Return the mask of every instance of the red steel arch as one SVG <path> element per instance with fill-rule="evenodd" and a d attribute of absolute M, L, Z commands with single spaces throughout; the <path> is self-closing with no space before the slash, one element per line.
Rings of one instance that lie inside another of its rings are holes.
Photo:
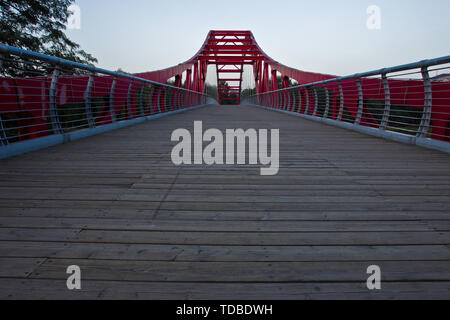
<path fill-rule="evenodd" d="M 175 86 L 182 86 L 182 74 L 186 71 L 186 89 L 202 92 L 204 91 L 208 65 L 215 65 L 217 72 L 219 104 L 226 100 L 235 100 L 239 105 L 242 86 L 243 65 L 252 65 L 257 94 L 273 90 L 279 89 L 277 81 L 273 81 L 270 87 L 269 77 L 276 79 L 278 71 L 282 76 L 282 88 L 289 86 L 289 79 L 295 80 L 300 84 L 323 81 L 337 76 L 303 71 L 286 66 L 269 57 L 258 45 L 252 31 L 225 31 L 211 30 L 208 35 L 201 49 L 189 60 L 176 66 L 157 71 L 136 74 L 136 76 L 165 84 L 170 78 L 176 77 Z M 220 85 L 227 81 L 227 86 Z"/>

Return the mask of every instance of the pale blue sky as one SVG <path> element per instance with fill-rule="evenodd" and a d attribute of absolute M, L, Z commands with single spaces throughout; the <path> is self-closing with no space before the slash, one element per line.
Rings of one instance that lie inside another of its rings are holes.
<path fill-rule="evenodd" d="M 274 59 L 284 64 L 304 70 L 339 75 L 344 75 L 446 55 L 450 54 L 449 32 L 450 28 L 450 0 L 339 0 L 306 1 L 300 0 L 267 1 L 235 0 L 218 1 L 214 0 L 169 1 L 137 0 L 76 0 L 81 9 L 81 30 L 68 30 L 68 35 L 99 60 L 99 66 L 114 70 L 119 67 L 129 72 L 149 71 L 168 67 L 187 60 L 197 52 L 210 29 L 229 30 L 251 30 L 263 50 Z M 381 7 L 381 30 L 370 30 L 365 26 L 368 18 L 366 11 L 369 4 Z"/>

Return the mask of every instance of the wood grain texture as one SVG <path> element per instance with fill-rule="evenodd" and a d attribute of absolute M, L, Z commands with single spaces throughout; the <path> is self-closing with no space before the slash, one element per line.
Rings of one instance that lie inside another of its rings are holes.
<path fill-rule="evenodd" d="M 286 115 L 249 106 L 218 107 L 214 106 L 157 120 L 67 144 L 0 161 L 0 299 L 352 299 L 450 299 L 450 159 L 447 154 L 384 140 Z M 178 128 L 193 130 L 193 122 L 202 120 L 204 129 L 280 129 L 280 173 L 276 176 L 260 176 L 259 166 L 228 165 L 210 166 L 174 166 L 171 161 L 171 133 Z M 82 270 L 82 290 L 74 293 L 66 289 L 66 267 L 78 264 Z M 375 292 L 366 289 L 367 266 L 378 264 L 382 270 L 382 290 Z"/>

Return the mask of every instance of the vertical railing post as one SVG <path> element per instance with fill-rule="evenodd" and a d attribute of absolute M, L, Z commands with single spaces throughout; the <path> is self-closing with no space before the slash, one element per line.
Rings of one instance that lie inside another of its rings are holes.
<path fill-rule="evenodd" d="M 325 110 L 323 116 L 323 118 L 328 118 L 330 109 L 330 97 L 328 88 L 326 84 L 324 86 L 326 97 L 326 103 Z"/>
<path fill-rule="evenodd" d="M 174 94 L 175 100 L 175 110 L 177 110 L 181 109 L 180 102 L 180 93 L 179 89 L 176 89 L 174 93 L 176 94 Z"/>
<path fill-rule="evenodd" d="M 305 94 L 306 102 L 304 114 L 307 115 L 309 115 L 309 98 L 308 87 L 305 87 Z"/>
<path fill-rule="evenodd" d="M 158 113 L 159 114 L 161 114 L 161 89 L 162 91 L 161 87 L 158 87 L 157 105 Z"/>
<path fill-rule="evenodd" d="M 363 113 L 364 103 L 363 96 L 363 92 L 360 78 L 357 78 L 356 81 L 357 86 L 358 90 L 358 109 L 357 116 L 355 120 L 355 124 L 358 125 L 360 125 L 362 119 Z"/>
<path fill-rule="evenodd" d="M 186 92 L 184 90 L 180 90 L 179 95 L 179 101 L 180 109 L 183 109 L 187 106 L 185 105 L 186 99 Z"/>
<path fill-rule="evenodd" d="M 174 89 L 173 92 L 174 109 L 172 110 L 178 110 L 179 108 L 179 91 L 178 89 Z"/>
<path fill-rule="evenodd" d="M 425 138 L 428 136 L 431 124 L 432 112 L 432 97 L 433 99 L 432 90 L 432 85 L 431 80 L 429 74 L 428 67 L 421 67 L 421 71 L 424 84 L 424 102 L 425 100 L 423 114 L 419 129 L 417 133 L 417 137 L 421 138 Z"/>
<path fill-rule="evenodd" d="M 287 90 L 285 90 L 284 93 L 284 110 L 287 111 L 288 111 L 289 107 L 289 98 Z"/>
<path fill-rule="evenodd" d="M 115 102 L 114 98 L 115 90 L 117 83 L 117 77 L 114 77 L 114 79 L 111 87 L 110 92 L 109 102 L 111 118 L 112 122 L 116 122 L 115 106 Z"/>
<path fill-rule="evenodd" d="M 158 94 L 158 111 L 160 115 L 162 113 L 161 98 L 163 88 L 161 87 L 159 87 Z"/>
<path fill-rule="evenodd" d="M 8 145 L 9 143 L 6 132 L 3 125 L 2 115 L 0 113 L 0 145 Z M 2 70 L 3 66 L 3 54 L 0 54 L 0 71 Z"/>
<path fill-rule="evenodd" d="M 153 99 L 154 89 L 155 91 L 154 85 L 152 85 L 150 90 L 149 97 L 149 115 L 153 115 L 154 114 L 153 107 Z"/>
<path fill-rule="evenodd" d="M 167 88 L 165 88 L 165 94 L 164 99 L 165 105 L 167 102 L 167 106 L 165 108 L 166 112 L 169 112 L 173 110 L 173 103 L 172 99 L 173 97 L 173 93 L 171 89 Z"/>
<path fill-rule="evenodd" d="M 288 98 L 288 102 L 287 105 L 288 111 L 292 112 L 292 108 L 291 103 L 292 101 L 291 96 L 291 92 L 290 90 L 286 90 L 286 94 Z"/>
<path fill-rule="evenodd" d="M 181 109 L 182 108 L 181 105 L 181 93 L 180 89 L 177 89 L 176 96 L 177 106 L 177 110 Z"/>
<path fill-rule="evenodd" d="M 313 116 L 316 117 L 318 112 L 318 96 L 316 88 L 317 87 L 313 87 L 312 90 L 313 90 L 314 98 L 314 103 L 315 101 Z"/>
<path fill-rule="evenodd" d="M 298 91 L 298 113 L 301 113 L 302 105 L 302 97 L 301 88 L 299 88 Z"/>
<path fill-rule="evenodd" d="M 384 89 L 385 97 L 385 104 L 382 121 L 381 120 L 380 129 L 382 130 L 386 130 L 388 125 L 390 116 L 391 108 L 391 100 L 390 89 L 388 80 L 387 75 L 388 74 L 384 73 L 382 75 L 382 81 Z"/>
<path fill-rule="evenodd" d="M 49 94 L 50 110 L 50 118 L 53 130 L 55 134 L 60 134 L 62 133 L 62 129 L 61 124 L 59 120 L 57 108 L 57 85 L 60 73 L 59 69 L 57 68 L 56 68 L 53 73 L 50 88 Z"/>
<path fill-rule="evenodd" d="M 172 91 L 172 100 L 174 101 L 173 104 L 174 106 L 172 111 L 180 109 L 179 108 L 179 95 L 178 97 L 179 92 L 178 89 L 172 89 L 173 93 Z"/>
<path fill-rule="evenodd" d="M 280 92 L 278 93 L 279 101 L 279 109 L 284 109 L 285 107 L 285 92 Z"/>
<path fill-rule="evenodd" d="M 140 90 L 140 100 L 139 98 L 140 102 L 139 104 L 140 108 L 140 113 L 141 117 L 145 116 L 144 105 L 144 95 L 145 87 L 145 83 L 144 83 Z"/>
<path fill-rule="evenodd" d="M 135 80 L 131 80 L 130 84 L 128 88 L 127 99 L 127 111 L 128 119 L 132 119 L 131 105 L 132 97 L 132 92 L 134 81 Z"/>
<path fill-rule="evenodd" d="M 337 120 L 340 121 L 342 121 L 344 113 L 344 96 L 342 84 L 339 80 L 338 83 L 338 84 L 340 96 L 340 103 L 339 112 Z"/>
<path fill-rule="evenodd" d="M 182 109 L 186 108 L 187 106 L 187 95 L 186 91 L 183 91 L 182 93 L 181 100 L 182 98 L 181 105 Z"/>
<path fill-rule="evenodd" d="M 183 108 L 185 108 L 189 107 L 189 98 L 190 92 L 185 92 L 184 95 Z"/>
<path fill-rule="evenodd" d="M 92 111 L 91 91 L 94 83 L 94 74 L 90 74 L 85 95 L 85 103 L 86 115 L 89 127 L 93 128 L 96 126 Z"/>
<path fill-rule="evenodd" d="M 296 102 L 295 95 L 295 90 L 291 90 L 289 91 L 290 101 L 290 112 L 293 112 L 295 108 L 295 100 Z"/>
<path fill-rule="evenodd" d="M 168 92 L 167 93 L 166 97 L 166 101 L 168 101 L 168 108 L 165 110 L 169 111 L 173 111 L 175 108 L 174 97 L 174 93 L 172 89 L 168 88 L 166 88 Z"/>

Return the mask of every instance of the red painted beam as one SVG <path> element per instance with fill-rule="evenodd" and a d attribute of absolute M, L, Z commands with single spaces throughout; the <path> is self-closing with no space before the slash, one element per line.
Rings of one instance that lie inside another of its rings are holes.
<path fill-rule="evenodd" d="M 285 76 L 296 81 L 301 84 L 334 78 L 335 76 L 321 74 L 302 71 L 282 65 L 268 56 L 258 45 L 251 31 L 240 30 L 236 31 L 228 30 L 212 30 L 209 33 L 203 45 L 197 53 L 189 60 L 176 66 L 162 70 L 151 72 L 137 74 L 137 76 L 154 81 L 165 83 L 167 80 L 188 70 L 192 70 L 189 74 L 190 78 L 192 73 L 192 81 L 186 81 L 186 86 L 191 86 L 193 90 L 202 92 L 205 88 L 206 74 L 208 65 L 217 65 L 218 80 L 220 81 L 219 73 L 233 73 L 241 75 L 241 79 L 237 80 L 226 80 L 238 82 L 241 89 L 242 88 L 242 69 L 244 65 L 252 65 L 254 68 L 254 77 L 258 92 L 265 92 L 269 90 L 269 68 L 278 71 Z M 278 87 L 275 80 L 272 84 L 272 88 Z M 236 69 L 221 69 L 225 67 L 233 67 Z M 287 82 L 283 81 L 283 86 L 287 86 Z"/>

